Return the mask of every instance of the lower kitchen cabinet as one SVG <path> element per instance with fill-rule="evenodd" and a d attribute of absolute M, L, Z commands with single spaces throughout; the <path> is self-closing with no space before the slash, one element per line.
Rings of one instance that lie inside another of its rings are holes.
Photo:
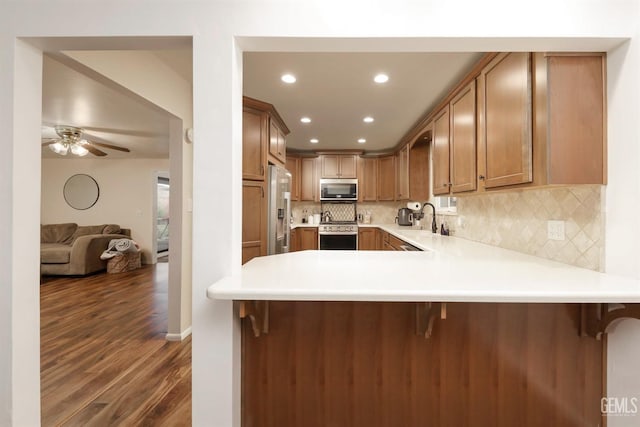
<path fill-rule="evenodd" d="M 248 316 L 242 322 L 242 418 L 244 426 L 379 426 L 383 427 L 452 426 L 602 426 L 601 406 L 604 361 L 602 341 L 580 336 L 576 329 L 580 316 L 580 304 L 446 303 L 446 319 L 435 318 L 431 339 L 416 333 L 416 313 L 424 304 L 393 302 L 319 302 L 269 301 L 269 332 L 255 338 Z M 417 280 L 431 280 L 428 275 Z"/>
<path fill-rule="evenodd" d="M 298 228 L 293 228 L 295 229 L 291 229 L 290 233 L 289 252 L 293 252 L 298 251 L 299 243 L 299 239 Z"/>
<path fill-rule="evenodd" d="M 264 181 L 243 181 L 242 216 L 242 265 L 255 257 L 267 255 L 267 206 L 265 195 L 266 190 Z"/>
<path fill-rule="evenodd" d="M 318 231 L 317 227 L 301 227 L 297 228 L 298 238 L 298 243 L 297 250 L 318 250 Z"/>
<path fill-rule="evenodd" d="M 378 233 L 379 229 L 374 227 L 368 228 L 362 228 L 362 227 L 358 229 L 358 250 L 377 250 L 378 240 Z"/>

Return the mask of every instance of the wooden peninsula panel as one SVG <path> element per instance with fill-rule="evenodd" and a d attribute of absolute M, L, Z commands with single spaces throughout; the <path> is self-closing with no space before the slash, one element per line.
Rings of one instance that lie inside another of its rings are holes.
<path fill-rule="evenodd" d="M 249 321 L 243 325 L 243 392 L 242 417 L 244 427 L 404 426 L 581 426 L 602 423 L 600 412 L 603 358 L 602 341 L 578 336 L 580 304 L 530 304 L 448 303 L 446 319 L 436 321 L 431 338 L 426 339 L 415 334 L 415 303 L 330 302 L 270 302 L 270 328 L 268 334 L 254 338 Z"/>

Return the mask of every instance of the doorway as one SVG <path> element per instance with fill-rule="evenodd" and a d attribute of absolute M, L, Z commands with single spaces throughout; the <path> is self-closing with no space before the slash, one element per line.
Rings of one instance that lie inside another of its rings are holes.
<path fill-rule="evenodd" d="M 170 180 L 168 176 L 159 176 L 157 177 L 156 190 L 156 248 L 157 262 L 168 262 L 169 252 L 170 230 L 169 226 L 170 222 Z"/>

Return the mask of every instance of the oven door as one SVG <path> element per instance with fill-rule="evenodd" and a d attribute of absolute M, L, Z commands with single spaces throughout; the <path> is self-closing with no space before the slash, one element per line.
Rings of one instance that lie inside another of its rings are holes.
<path fill-rule="evenodd" d="M 357 250 L 357 233 L 325 233 L 319 232 L 319 250 Z"/>

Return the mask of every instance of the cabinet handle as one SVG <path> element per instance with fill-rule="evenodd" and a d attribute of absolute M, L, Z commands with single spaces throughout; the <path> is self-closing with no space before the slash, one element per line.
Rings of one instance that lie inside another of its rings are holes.
<path fill-rule="evenodd" d="M 479 180 L 485 180 L 485 176 L 483 175 L 479 175 Z"/>

